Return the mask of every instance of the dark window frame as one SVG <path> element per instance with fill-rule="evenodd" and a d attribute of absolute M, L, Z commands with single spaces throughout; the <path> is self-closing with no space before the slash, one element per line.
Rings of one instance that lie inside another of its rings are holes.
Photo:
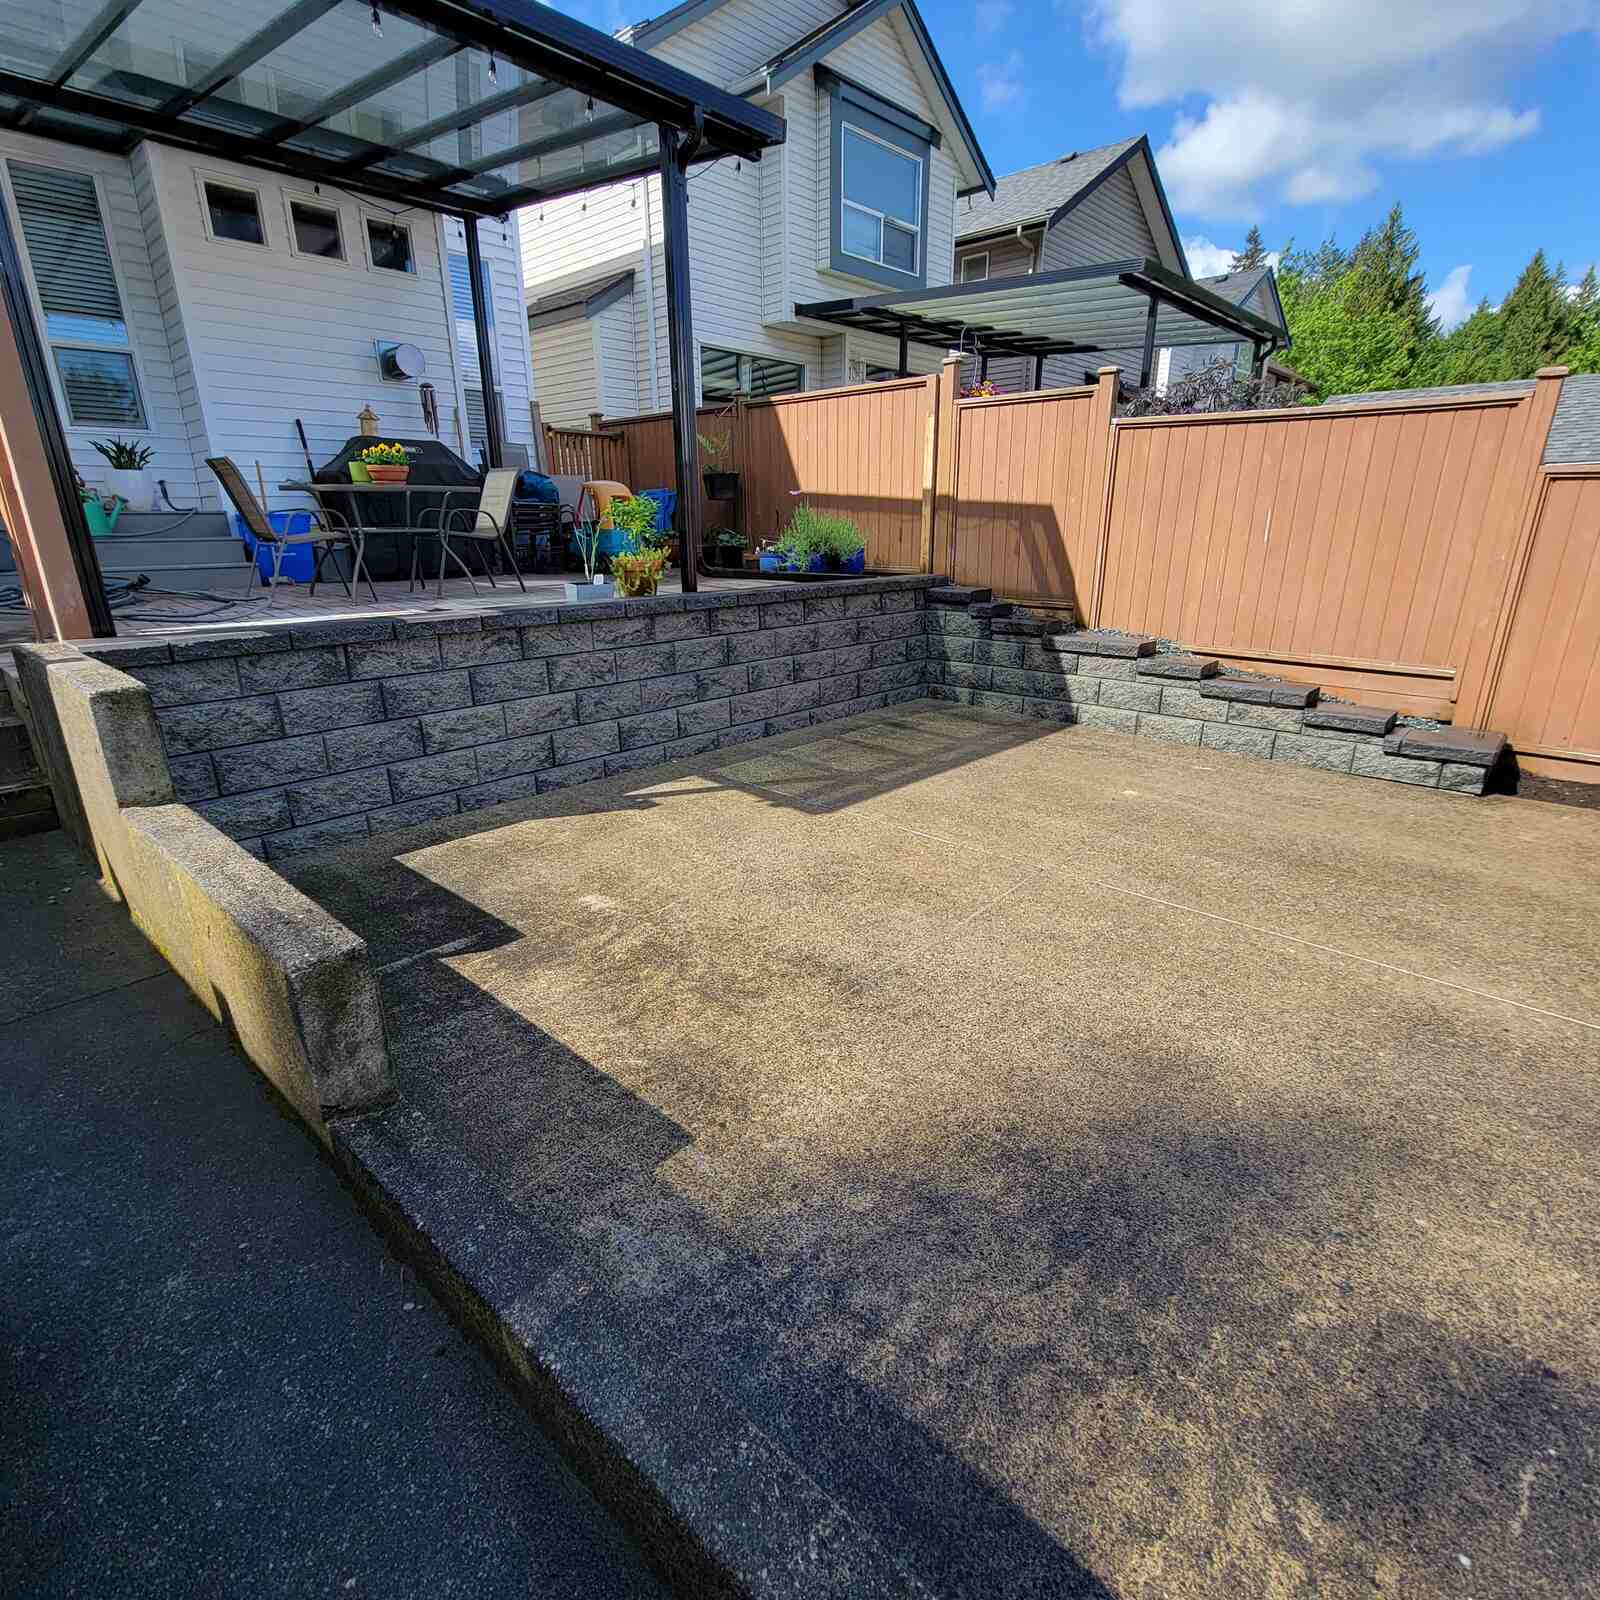
<path fill-rule="evenodd" d="M 362 231 L 367 264 L 369 270 L 402 273 L 409 276 L 417 276 L 417 259 L 415 235 L 411 225 L 388 216 L 364 212 L 362 216 Z M 374 227 L 391 229 L 405 236 L 407 263 L 404 267 L 396 267 L 379 261 L 374 249 L 372 231 Z"/>
<path fill-rule="evenodd" d="M 202 219 L 207 238 L 211 243 L 257 250 L 271 250 L 271 242 L 260 186 L 247 180 L 239 180 L 217 174 L 197 173 Z M 259 239 L 242 238 L 218 231 L 211 196 L 212 189 L 249 197 L 253 203 L 256 223 L 261 235 Z"/>
<path fill-rule="evenodd" d="M 754 399 L 768 398 L 775 394 L 800 393 L 806 390 L 806 364 L 781 357 L 763 356 L 710 344 L 702 344 L 699 351 L 698 372 L 702 402 L 709 404 L 731 403 L 739 397 Z M 735 386 L 732 390 L 720 389 L 715 393 L 708 393 L 706 385 L 705 364 L 708 353 L 733 359 L 736 364 L 736 379 L 743 376 L 743 364 L 749 363 L 752 376 L 756 362 L 773 367 L 791 369 L 798 377 L 793 389 L 766 390 L 758 396 L 751 390 Z"/>

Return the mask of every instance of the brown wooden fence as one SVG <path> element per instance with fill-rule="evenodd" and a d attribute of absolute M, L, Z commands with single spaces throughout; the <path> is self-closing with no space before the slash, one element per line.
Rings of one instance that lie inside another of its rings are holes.
<path fill-rule="evenodd" d="M 620 432 L 575 429 L 546 426 L 545 433 L 548 460 L 551 473 L 579 475 L 586 480 L 629 482 L 627 441 Z"/>
<path fill-rule="evenodd" d="M 601 430 L 622 440 L 622 467 L 616 476 L 635 490 L 663 488 L 678 490 L 675 449 L 671 412 L 659 412 L 624 418 L 595 418 Z M 737 426 L 736 410 L 728 407 L 702 407 L 696 414 L 696 429 L 698 437 L 733 439 Z M 741 522 L 738 503 L 710 499 L 704 494 L 703 481 L 697 481 L 693 491 L 700 496 L 703 528 Z M 739 463 L 733 456 L 737 446 L 730 446 L 727 470 L 739 470 Z M 703 468 L 712 465 L 709 457 L 703 458 Z"/>

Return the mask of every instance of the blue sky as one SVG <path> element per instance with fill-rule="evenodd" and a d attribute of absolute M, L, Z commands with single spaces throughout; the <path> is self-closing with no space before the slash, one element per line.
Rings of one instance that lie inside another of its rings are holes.
<path fill-rule="evenodd" d="M 1497 303 L 1537 246 L 1576 277 L 1600 252 L 1600 0 L 918 0 L 996 174 L 1144 132 L 1149 135 L 1194 271 L 1213 271 L 1254 221 L 1273 250 L 1290 238 L 1311 245 L 1332 232 L 1349 245 L 1397 199 L 1418 236 L 1436 308 L 1448 325 L 1484 296 Z M 560 8 L 607 29 L 669 8 L 671 1 L 560 0 Z"/>

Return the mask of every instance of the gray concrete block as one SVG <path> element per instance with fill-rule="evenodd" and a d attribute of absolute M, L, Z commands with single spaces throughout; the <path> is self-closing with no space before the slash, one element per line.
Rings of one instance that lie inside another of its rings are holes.
<path fill-rule="evenodd" d="M 506 732 L 512 736 L 527 735 L 550 731 L 575 724 L 577 720 L 576 693 L 567 693 L 511 701 L 504 704 Z"/>
<path fill-rule="evenodd" d="M 1074 706 L 1074 720 L 1082 725 L 1099 729 L 1131 734 L 1136 732 L 1140 714 L 1119 708 L 1103 707 L 1097 704 L 1079 704 Z"/>
<path fill-rule="evenodd" d="M 1201 740 L 1204 747 L 1265 760 L 1271 758 L 1274 742 L 1280 736 L 1272 730 L 1217 723 L 1206 723 Z"/>
<path fill-rule="evenodd" d="M 748 669 L 743 664 L 694 673 L 695 699 L 700 700 L 723 695 L 745 693 L 748 689 Z"/>
<path fill-rule="evenodd" d="M 947 685 L 930 683 L 926 686 L 929 699 L 946 703 L 971 704 L 972 690 L 952 687 Z"/>
<path fill-rule="evenodd" d="M 847 674 L 818 681 L 818 706 L 831 704 L 860 697 L 859 676 L 855 674 Z"/>
<path fill-rule="evenodd" d="M 479 779 L 485 782 L 541 769 L 556 763 L 550 734 L 538 734 L 475 748 Z"/>
<path fill-rule="evenodd" d="M 521 633 L 524 655 L 529 658 L 569 654 L 589 654 L 593 649 L 592 625 L 585 622 L 569 622 L 524 629 Z"/>
<path fill-rule="evenodd" d="M 768 721 L 763 725 L 765 736 L 774 736 L 811 727 L 814 721 L 815 713 L 809 710 L 801 710 Z"/>
<path fill-rule="evenodd" d="M 430 635 L 380 642 L 351 644 L 347 648 L 350 677 L 354 680 L 392 677 L 406 674 L 432 672 L 440 667 L 441 653 L 438 638 Z"/>
<path fill-rule="evenodd" d="M 171 640 L 172 659 L 176 661 L 201 659 L 223 656 L 237 656 L 287 652 L 294 646 L 293 629 L 280 626 L 263 626 L 256 628 L 235 628 L 226 630 L 185 632 L 181 637 Z"/>
<path fill-rule="evenodd" d="M 859 695 L 864 697 L 894 689 L 907 687 L 920 681 L 920 670 L 915 664 L 901 663 L 896 665 L 874 668 L 859 674 L 858 683 Z"/>
<path fill-rule="evenodd" d="M 565 607 L 557 605 L 529 605 L 518 602 L 504 602 L 479 612 L 484 632 L 502 629 L 518 629 L 558 624 Z"/>
<path fill-rule="evenodd" d="M 161 736 L 168 753 L 187 754 L 233 745 L 278 738 L 286 731 L 276 699 L 257 698 L 167 709 L 156 714 Z"/>
<path fill-rule="evenodd" d="M 908 591 L 900 589 L 885 591 L 882 595 L 882 611 L 887 612 L 907 612 L 924 609 L 926 595 L 924 591 Z"/>
<path fill-rule="evenodd" d="M 472 668 L 467 675 L 472 703 L 479 704 L 546 695 L 551 689 L 551 660 L 566 658 L 532 659 Z M 577 685 L 563 684 L 558 687 L 571 688 Z"/>
<path fill-rule="evenodd" d="M 1171 744 L 1199 746 L 1204 725 L 1192 719 L 1140 712 L 1136 732 L 1141 736 Z"/>
<path fill-rule="evenodd" d="M 684 736 L 715 731 L 730 724 L 730 698 L 720 698 L 677 708 L 677 735 Z"/>
<path fill-rule="evenodd" d="M 657 642 L 670 642 L 685 641 L 708 636 L 711 630 L 709 614 L 703 611 L 694 611 L 659 616 L 654 619 L 654 637 Z"/>
<path fill-rule="evenodd" d="M 950 686 L 973 689 L 988 689 L 992 682 L 992 669 L 986 666 L 966 665 L 959 663 L 946 663 L 943 674 L 944 680 Z"/>
<path fill-rule="evenodd" d="M 604 772 L 607 777 L 615 776 L 661 764 L 666 760 L 664 744 L 656 744 L 642 747 L 606 757 L 604 761 Z"/>
<path fill-rule="evenodd" d="M 779 630 L 763 630 L 759 632 L 728 636 L 728 660 L 731 665 L 767 659 L 773 659 L 789 654 L 780 648 Z"/>
<path fill-rule="evenodd" d="M 1246 678 L 1223 675 L 1201 680 L 1198 691 L 1206 697 L 1254 704 L 1303 709 L 1316 703 L 1318 694 L 1317 687 L 1285 680 Z"/>
<path fill-rule="evenodd" d="M 1024 699 L 1024 715 L 1037 719 L 1068 724 L 1076 720 L 1074 708 L 1070 702 L 1029 697 Z"/>
<path fill-rule="evenodd" d="M 393 639 L 394 628 L 392 619 L 345 619 L 293 624 L 287 630 L 295 648 L 310 646 L 361 643 Z"/>
<path fill-rule="evenodd" d="M 694 674 L 675 674 L 668 677 L 641 680 L 641 709 L 646 712 L 675 706 L 691 702 L 696 698 L 696 683 Z"/>
<path fill-rule="evenodd" d="M 142 665 L 129 670 L 149 691 L 153 703 L 157 708 L 238 698 L 240 694 L 239 664 L 232 657 L 152 666 Z"/>
<path fill-rule="evenodd" d="M 678 711 L 669 709 L 654 711 L 622 719 L 616 724 L 611 725 L 611 739 L 608 744 L 595 746 L 592 750 L 578 750 L 569 756 L 563 756 L 559 744 L 557 750 L 558 760 L 576 759 L 583 754 L 609 754 L 621 749 L 631 749 L 664 742 L 679 735 Z"/>
<path fill-rule="evenodd" d="M 1480 795 L 1484 792 L 1489 776 L 1489 769 L 1478 764 L 1446 762 L 1440 765 L 1439 789 L 1450 792 L 1471 795 Z"/>
<path fill-rule="evenodd" d="M 673 646 L 674 656 L 674 670 L 678 672 L 691 672 L 728 665 L 730 641 L 726 636 L 719 636 L 680 641 Z"/>
<path fill-rule="evenodd" d="M 605 763 L 603 758 L 550 768 L 536 775 L 537 789 L 540 794 L 581 784 L 605 777 Z"/>
<path fill-rule="evenodd" d="M 795 681 L 817 680 L 834 674 L 836 654 L 834 650 L 819 650 L 793 656 Z"/>
<path fill-rule="evenodd" d="M 762 628 L 774 628 L 795 626 L 804 622 L 804 600 L 795 600 L 777 601 L 761 605 L 759 608 Z"/>
<path fill-rule="evenodd" d="M 846 614 L 844 596 L 823 594 L 804 598 L 803 604 L 804 620 L 823 622 L 843 620 Z"/>
<path fill-rule="evenodd" d="M 321 822 L 268 835 L 262 840 L 269 861 L 311 850 L 329 848 L 368 836 L 369 828 L 366 813 Z"/>
<path fill-rule="evenodd" d="M 614 681 L 616 677 L 615 655 L 611 651 L 581 655 L 552 656 L 548 658 L 549 686 L 552 691 L 557 692 L 596 686 Z"/>
<path fill-rule="evenodd" d="M 480 666 L 522 659 L 521 639 L 515 628 L 494 628 L 489 630 L 440 637 L 441 666 L 448 668 Z"/>
<path fill-rule="evenodd" d="M 592 625 L 592 644 L 594 649 L 611 649 L 616 647 L 649 644 L 657 640 L 656 618 L 650 615 L 631 616 L 625 615 L 595 621 Z"/>
<path fill-rule="evenodd" d="M 845 597 L 845 615 L 848 619 L 879 614 L 883 608 L 881 595 L 874 593 L 854 594 Z"/>
<path fill-rule="evenodd" d="M 504 777 L 459 791 L 454 797 L 462 813 L 474 812 L 486 807 L 532 797 L 544 789 L 540 781 L 543 774 L 535 769 L 526 772 Z M 593 763 L 598 773 L 604 772 L 602 763 Z"/>
<path fill-rule="evenodd" d="M 676 646 L 670 643 L 622 648 L 614 652 L 616 678 L 618 682 L 673 674 Z"/>
<path fill-rule="evenodd" d="M 779 653 L 792 655 L 814 652 L 819 646 L 819 623 L 772 630 Z"/>
<path fill-rule="evenodd" d="M 760 630 L 760 614 L 755 608 L 734 606 L 716 609 L 710 613 L 710 625 L 712 633 L 739 634 Z"/>
<path fill-rule="evenodd" d="M 1234 701 L 1229 703 L 1228 720 L 1229 725 L 1240 725 L 1293 733 L 1299 733 L 1301 725 L 1301 713 L 1293 709 L 1268 705 Z"/>
<path fill-rule="evenodd" d="M 1084 655 L 1138 659 L 1152 657 L 1156 652 L 1156 640 L 1150 636 L 1118 633 L 1110 630 L 1080 630 L 1067 634 L 1055 636 L 1053 643 L 1063 650 Z"/>
<path fill-rule="evenodd" d="M 493 704 L 428 715 L 420 720 L 424 751 L 433 754 L 498 740 L 505 737 L 505 715 L 502 705 Z"/>
<path fill-rule="evenodd" d="M 907 659 L 922 660 L 927 659 L 928 649 L 928 639 L 924 636 L 911 636 L 904 641 Z M 891 646 L 893 642 L 889 641 L 883 641 L 872 647 L 874 650 Z"/>
<path fill-rule="evenodd" d="M 1357 733 L 1369 736 L 1380 736 L 1392 731 L 1398 715 L 1390 709 L 1323 702 L 1305 710 L 1304 726 L 1307 731 L 1322 730 L 1344 733 Z"/>
<path fill-rule="evenodd" d="M 1284 732 L 1276 735 L 1272 756 L 1273 761 L 1287 761 L 1328 771 L 1347 772 L 1351 771 L 1354 748 L 1353 742 L 1342 742 Z"/>
<path fill-rule="evenodd" d="M 168 764 L 176 796 L 179 800 L 188 803 L 216 796 L 219 791 L 211 757 L 205 753 L 200 755 L 168 757 Z"/>
<path fill-rule="evenodd" d="M 134 675 L 132 669 L 138 667 L 168 664 L 174 659 L 170 642 L 163 640 L 151 640 L 131 638 L 80 640 L 73 648 L 81 655 Z"/>
<path fill-rule="evenodd" d="M 475 614 L 457 613 L 443 616 L 397 617 L 394 622 L 394 633 L 397 640 L 421 637 L 444 637 L 480 633 L 484 625 L 481 617 Z"/>
<path fill-rule="evenodd" d="M 883 615 L 859 619 L 859 637 L 862 641 L 909 637 L 922 634 L 924 630 L 923 615 L 910 611 L 893 612 L 886 610 Z M 984 629 L 975 620 L 962 616 L 946 616 L 943 632 L 947 635 L 976 638 L 986 636 Z"/>
<path fill-rule="evenodd" d="M 631 608 L 640 607 L 634 614 L 648 615 L 660 608 L 682 607 L 682 601 L 680 596 L 666 596 L 631 601 L 615 600 L 564 604 L 558 608 L 558 622 L 564 625 L 572 625 L 628 615 Z"/>
<path fill-rule="evenodd" d="M 973 692 L 971 704 L 976 707 L 1001 712 L 1021 718 L 1026 715 L 1026 697 L 992 690 L 978 690 Z"/>
<path fill-rule="evenodd" d="M 416 720 L 379 723 L 330 731 L 322 736 L 327 755 L 329 773 L 335 773 L 356 768 L 381 765 L 417 757 L 425 753 L 420 725 Z"/>
<path fill-rule="evenodd" d="M 408 714 L 404 708 L 389 701 L 384 690 L 376 682 L 331 686 L 282 694 L 278 698 L 284 734 L 295 735 L 370 723 Z M 233 702 L 234 708 L 248 702 Z"/>
<path fill-rule="evenodd" d="M 221 794 L 229 794 L 281 786 L 304 779 L 324 776 L 329 771 L 322 735 L 306 735 L 220 751 L 213 756 Z"/>
<path fill-rule="evenodd" d="M 336 775 L 291 786 L 287 793 L 292 818 L 297 827 L 338 817 L 361 813 L 391 804 L 394 799 L 404 797 L 391 794 L 387 769 L 369 769 Z"/>
<path fill-rule="evenodd" d="M 841 648 L 834 652 L 834 669 L 836 673 L 859 672 L 878 664 L 874 652 L 886 645 L 892 647 L 899 641 L 876 641 L 876 642 Z"/>
<path fill-rule="evenodd" d="M 778 688 L 772 688 L 733 697 L 730 706 L 730 716 L 732 724 L 761 723 L 779 714 L 777 699 Z M 798 709 L 795 707 L 788 707 L 784 709 Z"/>
<path fill-rule="evenodd" d="M 1137 659 L 1081 654 L 1077 658 L 1077 675 L 1104 679 L 1118 679 L 1133 681 L 1137 678 Z"/>
<path fill-rule="evenodd" d="M 622 717 L 637 715 L 642 711 L 640 681 L 627 682 L 576 691 L 576 702 L 579 722 L 614 721 Z"/>
<path fill-rule="evenodd" d="M 766 736 L 766 722 L 760 722 L 737 724 L 717 734 L 717 749 L 729 748 L 756 741 Z"/>
<path fill-rule="evenodd" d="M 1507 744 L 1503 734 L 1450 727 L 1439 729 L 1423 729 L 1404 725 L 1395 729 L 1385 740 L 1384 748 L 1388 753 L 1423 759 L 1473 765 L 1488 768 L 1494 766 L 1504 753 Z"/>
<path fill-rule="evenodd" d="M 675 761 L 699 755 L 718 748 L 718 734 L 714 732 L 707 732 L 667 742 L 664 748 L 667 761 Z"/>
<path fill-rule="evenodd" d="M 782 716 L 795 711 L 814 708 L 820 703 L 820 688 L 815 680 L 781 686 L 772 691 L 775 698 L 773 716 Z"/>
<path fill-rule="evenodd" d="M 1015 669 L 1023 666 L 1026 646 L 1020 641 L 1012 639 L 970 641 L 971 659 L 976 662 L 996 667 Z"/>
<path fill-rule="evenodd" d="M 980 643 L 987 643 L 974 639 L 954 638 L 942 635 L 929 635 L 925 641 L 928 659 L 973 663 L 977 660 L 977 650 Z"/>
<path fill-rule="evenodd" d="M 1187 717 L 1197 720 L 1222 724 L 1229 720 L 1229 702 L 1212 700 L 1201 695 L 1192 683 L 1186 684 L 1160 683 L 1161 703 L 1158 709 L 1164 714 Z"/>
<path fill-rule="evenodd" d="M 1358 776 L 1428 787 L 1438 787 L 1442 764 L 1434 760 L 1411 759 L 1386 753 L 1380 748 L 1358 745 L 1354 749 L 1351 771 Z"/>
<path fill-rule="evenodd" d="M 1220 669 L 1220 663 L 1214 658 L 1193 654 L 1173 652 L 1148 656 L 1139 662 L 1138 670 L 1141 676 L 1194 681 L 1215 677 Z"/>
<path fill-rule="evenodd" d="M 1121 679 L 1103 678 L 1100 682 L 1098 704 L 1149 713 L 1160 713 L 1163 709 L 1163 692 L 1160 684 Z M 1182 711 L 1173 714 L 1183 716 Z M 1197 734 L 1194 742 L 1199 742 Z"/>
<path fill-rule="evenodd" d="M 346 682 L 348 676 L 345 648 L 337 646 L 300 649 L 276 654 L 239 657 L 237 663 L 240 689 L 245 695 L 311 688 Z"/>
<path fill-rule="evenodd" d="M 254 836 L 290 827 L 293 820 L 283 790 L 249 794 L 197 803 L 193 809 L 222 832 L 236 838 Z"/>
<path fill-rule="evenodd" d="M 860 641 L 860 626 L 856 620 L 829 620 L 816 623 L 818 649 L 834 649 L 854 646 Z M 839 597 L 839 603 L 843 604 L 843 597 Z"/>
<path fill-rule="evenodd" d="M 551 735 L 556 764 L 566 764 L 616 752 L 623 747 L 621 728 L 628 725 L 615 722 L 602 722 L 561 729 Z M 632 742 L 636 744 L 658 742 L 665 737 L 664 728 L 676 735 L 676 718 L 669 713 L 662 719 L 658 713 L 656 729 L 650 738 L 637 737 Z M 645 718 L 632 718 L 627 723 L 637 724 L 645 722 Z"/>
<path fill-rule="evenodd" d="M 795 680 L 794 658 L 785 656 L 777 659 L 751 662 L 748 668 L 748 683 L 751 690 L 775 687 Z"/>
<path fill-rule="evenodd" d="M 367 817 L 369 833 L 378 834 L 441 819 L 456 814 L 458 809 L 455 793 L 439 794 L 370 812 Z"/>
<path fill-rule="evenodd" d="M 419 759 L 395 764 L 387 770 L 395 801 L 406 801 L 472 785 L 479 781 L 479 773 L 474 752 L 471 748 L 446 751 Z"/>

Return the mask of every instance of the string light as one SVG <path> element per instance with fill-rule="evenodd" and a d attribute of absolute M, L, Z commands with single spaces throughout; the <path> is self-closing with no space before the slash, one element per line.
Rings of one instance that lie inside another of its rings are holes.
<path fill-rule="evenodd" d="M 380 39 L 383 35 L 381 18 L 377 0 L 373 0 L 371 7 L 371 16 L 373 32 Z"/>
<path fill-rule="evenodd" d="M 592 123 L 594 119 L 595 102 L 592 96 L 587 99 L 586 106 L 586 118 L 587 122 Z"/>
<path fill-rule="evenodd" d="M 488 55 L 488 81 L 492 84 L 497 83 L 498 79 L 496 58 L 492 48 Z"/>

